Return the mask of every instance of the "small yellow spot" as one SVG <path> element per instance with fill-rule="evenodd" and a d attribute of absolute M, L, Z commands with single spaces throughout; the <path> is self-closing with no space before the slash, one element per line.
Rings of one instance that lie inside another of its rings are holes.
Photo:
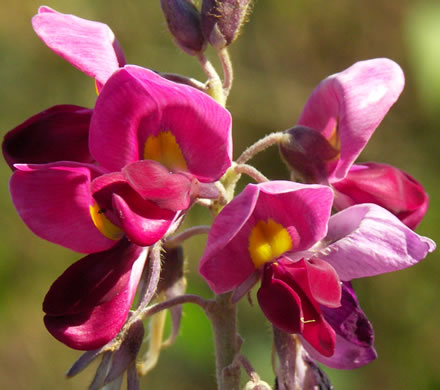
<path fill-rule="evenodd" d="M 112 223 L 105 215 L 103 211 L 96 202 L 93 205 L 89 206 L 89 211 L 94 224 L 99 231 L 106 237 L 113 240 L 117 240 L 121 239 L 124 233 L 120 228 Z"/>
<path fill-rule="evenodd" d="M 341 145 L 339 133 L 338 129 L 338 125 L 336 125 L 329 138 L 328 141 L 332 147 L 338 151 L 340 151 Z"/>
<path fill-rule="evenodd" d="M 144 159 L 153 160 L 159 162 L 170 170 L 187 170 L 187 165 L 180 148 L 173 134 L 169 131 L 159 132 L 158 136 L 149 136 L 145 142 L 144 151 Z"/>
<path fill-rule="evenodd" d="M 275 260 L 282 254 L 292 249 L 293 245 L 289 232 L 280 224 L 269 218 L 266 222 L 262 220 L 258 222 L 254 228 L 253 228 L 249 237 L 249 243 L 248 248 L 252 261 L 257 269 L 258 268 L 265 263 Z"/>
<path fill-rule="evenodd" d="M 305 320 L 303 316 L 302 318 L 301 316 L 300 321 L 304 324 L 316 322 L 317 321 L 313 319 L 311 320 Z"/>

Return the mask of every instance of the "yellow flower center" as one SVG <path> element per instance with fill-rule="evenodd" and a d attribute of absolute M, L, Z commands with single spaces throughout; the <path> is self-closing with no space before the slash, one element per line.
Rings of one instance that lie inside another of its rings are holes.
<path fill-rule="evenodd" d="M 291 250 L 293 246 L 292 239 L 288 231 L 280 224 L 269 218 L 267 222 L 262 220 L 258 222 L 254 228 L 253 228 L 249 237 L 249 243 L 248 248 L 252 261 L 257 269 L 258 268 L 265 263 L 272 261 L 279 257 L 283 253 Z"/>
<path fill-rule="evenodd" d="M 164 131 L 155 136 L 152 135 L 147 138 L 144 148 L 144 159 L 153 160 L 159 162 L 170 170 L 187 170 L 187 165 L 180 148 L 173 134 L 169 131 Z"/>
<path fill-rule="evenodd" d="M 103 211 L 96 202 L 89 207 L 90 214 L 94 224 L 99 231 L 106 237 L 112 240 L 117 240 L 121 239 L 124 233 L 122 229 L 112 223 L 105 215 Z"/>

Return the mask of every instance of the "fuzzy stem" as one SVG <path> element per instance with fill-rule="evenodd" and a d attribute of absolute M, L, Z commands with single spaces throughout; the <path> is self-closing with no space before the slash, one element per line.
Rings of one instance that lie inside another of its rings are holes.
<path fill-rule="evenodd" d="M 197 58 L 202 68 L 208 78 L 208 86 L 207 91 L 209 95 L 213 98 L 220 104 L 223 106 L 225 106 L 226 101 L 221 80 L 217 72 L 214 67 L 204 54 L 197 55 Z"/>
<path fill-rule="evenodd" d="M 231 293 L 226 294 L 217 295 L 215 303 L 207 313 L 211 321 L 213 329 L 216 360 L 217 390 L 239 390 L 240 386 L 240 366 L 235 362 L 235 358 L 239 350 L 238 338 L 236 320 L 236 305 L 231 303 Z"/>
<path fill-rule="evenodd" d="M 198 225 L 200 226 L 195 226 L 187 229 L 171 237 L 168 237 L 164 243 L 164 247 L 170 249 L 168 248 L 172 248 L 176 247 L 189 238 L 190 238 L 195 235 L 203 234 L 207 234 L 210 230 L 210 226 L 206 225 Z"/>
<path fill-rule="evenodd" d="M 225 101 L 226 100 L 230 92 L 232 86 L 233 80 L 233 69 L 231 60 L 227 49 L 226 47 L 218 51 L 218 55 L 222 65 L 224 78 L 223 84 L 223 88 L 225 97 Z"/>
<path fill-rule="evenodd" d="M 275 132 L 277 133 L 272 133 L 259 140 L 255 143 L 246 149 L 236 161 L 237 164 L 244 164 L 258 153 L 275 144 L 279 144 L 282 139 L 287 135 L 281 132 Z"/>
<path fill-rule="evenodd" d="M 249 176 L 254 179 L 257 183 L 261 183 L 269 181 L 270 180 L 259 171 L 257 169 L 250 165 L 244 164 L 237 164 L 235 167 L 236 172 L 245 174 Z"/>

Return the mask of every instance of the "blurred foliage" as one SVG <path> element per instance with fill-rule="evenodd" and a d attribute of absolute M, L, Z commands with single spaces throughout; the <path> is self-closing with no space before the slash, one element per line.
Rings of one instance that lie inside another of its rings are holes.
<path fill-rule="evenodd" d="M 266 1 L 255 2 L 253 13 L 241 36 L 231 48 L 236 78 L 228 106 L 234 117 L 234 147 L 236 156 L 248 145 L 267 133 L 293 126 L 310 92 L 319 81 L 328 75 L 344 69 L 359 60 L 377 57 L 388 57 L 399 63 L 405 72 L 407 83 L 403 94 L 381 125 L 363 154 L 362 160 L 382 161 L 401 167 L 424 184 L 431 198 L 431 207 L 418 232 L 439 241 L 440 214 L 438 177 L 439 173 L 440 115 L 440 5 L 435 2 L 416 0 L 358 2 L 346 0 L 330 2 L 324 0 Z M 79 354 L 60 344 L 47 333 L 42 322 L 41 302 L 52 281 L 79 256 L 35 237 L 18 218 L 10 201 L 7 184 L 10 173 L 5 163 L 0 168 L 0 202 L 2 213 L 0 249 L 0 389 L 85 389 L 94 369 L 67 381 L 62 375 Z M 375 328 L 379 359 L 367 366 L 354 371 L 327 370 L 336 389 L 440 389 L 438 357 L 440 351 L 439 256 L 437 251 L 420 265 L 397 273 L 356 281 L 355 285 L 361 302 Z M 0 69 L 1 101 L 0 130 L 2 135 L 32 115 L 55 104 L 66 103 L 92 107 L 95 99 L 93 82 L 50 51 L 33 32 L 30 21 L 40 4 L 35 0 L 0 2 Z M 195 60 L 182 53 L 172 44 L 158 1 L 48 0 L 46 4 L 60 11 L 108 23 L 118 38 L 129 62 L 157 70 L 179 73 L 202 79 L 203 74 Z M 214 389 L 213 351 L 209 323 L 198 308 L 187 306 L 184 310 L 183 328 L 175 346 L 163 352 L 157 369 L 141 382 L 143 389 Z M 266 381 L 272 381 L 270 327 L 256 306 L 252 307 L 246 300 L 240 304 L 240 329 L 245 341 L 243 350 Z M 185 248 L 188 261 L 189 291 L 207 296 L 211 294 L 197 273 L 197 263 L 204 246 L 204 238 L 193 238 Z M 287 178 L 287 173 L 277 156 L 277 150 L 269 150 L 254 160 L 256 166 L 271 178 Z M 201 209 L 192 213 L 187 224 L 207 223 L 208 214 Z"/>

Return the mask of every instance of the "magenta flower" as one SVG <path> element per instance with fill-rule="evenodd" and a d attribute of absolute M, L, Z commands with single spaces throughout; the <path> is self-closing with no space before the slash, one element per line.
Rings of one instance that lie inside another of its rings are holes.
<path fill-rule="evenodd" d="M 13 201 L 21 217 L 34 233 L 45 239 L 83 253 L 94 253 L 109 249 L 125 234 L 133 243 L 142 246 L 149 246 L 161 238 L 166 232 L 180 210 L 185 210 L 196 197 L 211 197 L 217 195 L 210 184 L 219 179 L 231 164 L 231 121 L 229 113 L 208 96 L 190 87 L 173 83 L 146 69 L 130 66 L 116 72 L 99 96 L 92 116 L 89 137 L 90 152 L 97 164 L 59 161 L 36 165 L 19 164 L 11 179 L 10 188 Z"/>
<path fill-rule="evenodd" d="M 41 6 L 38 11 L 38 14 L 33 17 L 32 24 L 34 29 L 37 34 L 49 48 L 83 72 L 97 81 L 98 89 L 100 90 L 112 73 L 126 64 L 125 59 L 119 44 L 110 28 L 105 24 L 80 18 L 73 15 L 63 14 L 56 11 L 46 6 Z"/>
<path fill-rule="evenodd" d="M 361 185 L 360 168 L 352 165 L 385 115 L 400 95 L 404 85 L 403 73 L 397 64 L 387 59 L 375 59 L 356 63 L 344 71 L 329 77 L 322 81 L 315 89 L 307 102 L 298 122 L 298 126 L 288 131 L 290 139 L 281 146 L 281 152 L 286 162 L 308 182 L 316 182 L 331 185 L 344 193 L 336 196 L 335 208 L 340 209 L 351 204 L 367 202 L 377 203 L 392 212 L 413 228 L 418 224 L 425 214 L 428 204 L 428 197 L 422 186 L 403 172 L 391 167 L 387 168 L 387 175 L 382 170 L 379 182 L 375 181 L 379 172 L 375 163 L 363 165 Z M 394 193 L 394 198 L 383 195 L 391 189 Z M 397 181 L 403 185 L 396 191 Z M 367 175 L 366 166 L 370 167 Z"/>
<path fill-rule="evenodd" d="M 351 368 L 365 364 L 375 357 L 371 327 L 348 286 L 341 287 L 340 281 L 347 282 L 355 278 L 365 277 L 406 268 L 423 259 L 436 246 L 432 241 L 413 232 L 388 211 L 374 204 L 352 206 L 330 218 L 333 196 L 330 187 L 318 185 L 306 185 L 289 182 L 268 182 L 257 185 L 248 185 L 245 190 L 223 209 L 214 222 L 208 237 L 206 249 L 200 264 L 200 271 L 214 292 L 223 293 L 234 290 L 241 296 L 261 274 L 262 282 L 258 294 L 259 303 L 266 316 L 274 325 L 287 332 L 301 334 L 317 359 L 331 366 Z M 347 326 L 341 327 L 348 315 L 358 318 L 359 328 L 347 330 Z"/>

